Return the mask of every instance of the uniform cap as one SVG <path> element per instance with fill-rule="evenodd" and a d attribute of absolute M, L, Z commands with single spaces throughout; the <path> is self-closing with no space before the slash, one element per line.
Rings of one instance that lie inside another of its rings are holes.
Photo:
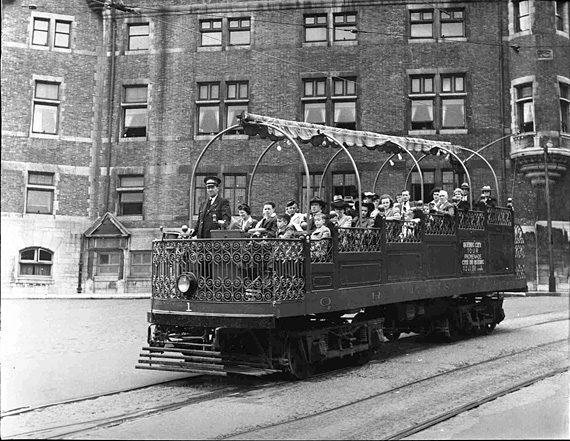
<path fill-rule="evenodd" d="M 296 205 L 296 201 L 294 200 L 290 200 L 292 201 L 287 202 L 286 207 L 290 207 Z"/>
<path fill-rule="evenodd" d="M 468 183 L 463 183 L 461 186 L 462 189 L 468 189 L 469 187 Z"/>
<path fill-rule="evenodd" d="M 212 185 L 219 186 L 221 182 L 221 179 L 216 176 L 209 176 L 203 179 L 206 185 Z"/>

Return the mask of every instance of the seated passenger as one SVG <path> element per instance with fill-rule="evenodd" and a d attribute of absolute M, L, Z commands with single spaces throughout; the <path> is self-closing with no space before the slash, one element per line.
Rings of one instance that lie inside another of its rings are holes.
<path fill-rule="evenodd" d="M 328 216 L 323 213 L 318 213 L 320 214 L 315 214 L 313 218 L 316 228 L 310 235 L 311 240 L 319 240 L 332 237 L 331 231 L 325 224 L 327 220 Z"/>
<path fill-rule="evenodd" d="M 452 202 L 459 210 L 469 210 L 469 205 L 468 201 L 463 199 L 463 190 L 460 188 L 456 188 L 453 193 Z"/>
<path fill-rule="evenodd" d="M 449 202 L 448 198 L 448 194 L 446 190 L 440 190 L 438 195 L 439 201 L 435 205 L 430 211 L 434 212 L 438 214 L 444 214 L 448 215 L 453 216 L 455 212 L 455 206 Z"/>
<path fill-rule="evenodd" d="M 254 226 L 257 221 L 251 217 L 251 210 L 248 204 L 243 203 L 238 206 L 239 219 L 232 223 L 229 228 L 231 230 L 238 230 L 246 232 Z"/>
<path fill-rule="evenodd" d="M 275 212 L 275 208 L 276 204 L 272 201 L 266 201 L 263 207 L 263 218 L 259 221 L 255 227 L 256 230 L 262 230 L 260 231 L 256 231 L 253 235 L 257 237 L 275 237 L 277 230 L 277 216 Z"/>
<path fill-rule="evenodd" d="M 277 232 L 276 234 L 278 238 L 287 239 L 293 238 L 293 233 L 297 231 L 293 224 L 292 224 L 290 216 L 286 213 L 277 216 Z"/>
<path fill-rule="evenodd" d="M 381 204 L 384 209 L 384 216 L 385 220 L 401 220 L 401 215 L 399 209 L 396 207 L 394 207 L 394 201 L 390 195 L 385 194 L 380 197 Z"/>
<path fill-rule="evenodd" d="M 348 204 L 341 199 L 341 200 L 333 202 L 331 206 L 336 214 L 336 219 L 330 219 L 335 224 L 337 228 L 342 228 L 351 227 L 352 223 L 352 217 L 346 214 L 346 211 Z"/>
<path fill-rule="evenodd" d="M 375 220 L 370 217 L 371 212 L 374 210 L 374 205 L 371 203 L 363 203 L 361 209 L 361 219 L 357 217 L 353 227 L 360 228 L 370 228 L 374 227 Z"/>
<path fill-rule="evenodd" d="M 303 230 L 301 226 L 302 223 L 305 222 L 306 214 L 298 212 L 298 206 L 295 200 L 290 200 L 292 201 L 287 202 L 285 211 L 291 218 L 290 222 L 293 227 L 298 231 L 302 231 Z"/>

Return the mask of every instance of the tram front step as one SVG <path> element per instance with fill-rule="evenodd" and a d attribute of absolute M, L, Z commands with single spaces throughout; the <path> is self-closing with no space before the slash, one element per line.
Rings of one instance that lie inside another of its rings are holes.
<path fill-rule="evenodd" d="M 279 372 L 278 370 L 247 366 L 236 366 L 223 364 L 201 363 L 195 363 L 183 361 L 177 362 L 172 362 L 163 360 L 143 359 L 139 359 L 138 363 L 135 367 L 138 369 L 166 371 L 192 373 L 213 375 L 224 376 L 228 374 L 236 374 L 254 376 L 259 376 Z"/>

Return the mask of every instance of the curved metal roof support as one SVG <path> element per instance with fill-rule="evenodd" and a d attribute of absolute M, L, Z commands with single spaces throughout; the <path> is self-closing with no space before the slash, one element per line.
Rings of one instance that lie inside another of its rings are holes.
<path fill-rule="evenodd" d="M 404 187 L 406 187 L 412 172 L 413 172 L 414 168 L 413 166 L 409 171 L 406 178 Z M 425 154 L 418 160 L 418 163 L 422 161 L 422 160 L 428 156 L 429 155 Z"/>
<path fill-rule="evenodd" d="M 491 171 L 493 175 L 495 183 L 495 189 L 497 196 L 497 204 L 500 205 L 499 187 L 498 180 L 497 176 L 493 168 L 489 162 L 480 154 L 478 152 L 462 146 L 454 146 L 454 147 L 471 152 L 472 154 L 463 162 L 465 163 L 471 158 L 472 158 L 474 154 L 484 161 Z"/>
<path fill-rule="evenodd" d="M 321 195 L 321 191 L 326 174 L 328 171 L 328 169 L 334 160 L 339 154 L 343 152 L 343 150 L 339 149 L 331 158 L 328 162 L 323 171 L 319 185 L 318 190 L 319 197 Z"/>
<path fill-rule="evenodd" d="M 510 134 L 509 134 L 494 140 L 491 142 L 485 145 L 476 151 L 468 157 L 465 161 L 466 162 L 471 159 L 474 155 L 476 153 L 478 153 L 487 148 L 495 144 L 495 143 L 505 139 L 514 135 Z"/>
<path fill-rule="evenodd" d="M 334 137 L 325 133 L 323 133 L 324 136 L 335 143 L 344 151 L 345 151 L 350 160 L 355 171 L 356 181 L 357 179 L 358 195 L 360 196 L 362 193 L 362 188 L 361 184 L 360 175 L 354 159 L 346 147 L 341 143 Z M 359 221 L 359 225 L 363 224 L 362 223 L 362 217 L 361 212 L 360 205 L 358 211 Z"/>
<path fill-rule="evenodd" d="M 230 131 L 235 130 L 241 126 L 237 124 L 219 132 L 213 137 L 206 145 L 202 150 L 196 161 L 192 170 L 189 191 L 189 225 L 192 229 L 193 219 L 193 209 L 194 195 L 195 175 L 197 168 L 201 160 L 205 153 L 213 142 L 222 137 L 226 133 Z"/>
<path fill-rule="evenodd" d="M 450 155 L 454 157 L 462 166 L 465 172 L 468 181 L 469 189 L 469 197 L 470 209 L 472 209 L 473 208 L 472 189 L 471 179 L 468 171 L 467 168 L 464 163 L 457 155 L 450 150 L 444 147 L 438 146 L 437 147 L 433 147 L 431 150 L 432 153 L 438 149 L 446 152 Z"/>
<path fill-rule="evenodd" d="M 249 182 L 248 186 L 247 197 L 247 204 L 251 206 L 250 201 L 251 196 L 253 179 L 259 165 L 266 154 L 271 148 L 273 146 L 280 141 L 273 141 L 272 143 L 268 145 L 259 157 L 252 171 Z"/>
<path fill-rule="evenodd" d="M 395 153 L 390 156 L 390 157 L 386 159 L 379 169 L 374 180 L 372 190 L 375 192 L 378 180 L 381 173 L 384 168 L 389 161 L 395 156 L 396 156 L 396 153 Z"/>

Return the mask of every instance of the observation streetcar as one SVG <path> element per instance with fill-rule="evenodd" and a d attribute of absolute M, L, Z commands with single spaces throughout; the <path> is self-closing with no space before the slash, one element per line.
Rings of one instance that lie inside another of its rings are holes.
<path fill-rule="evenodd" d="M 330 359 L 349 357 L 356 363 L 365 363 L 383 341 L 396 339 L 403 333 L 441 334 L 450 339 L 460 334 L 489 334 L 504 318 L 502 291 L 525 291 L 527 286 L 524 272 L 522 230 L 515 222 L 513 209 L 496 206 L 483 211 L 455 210 L 455 215 L 424 214 L 418 222 L 382 220 L 379 228 L 337 228 L 330 238 L 313 241 L 305 235 L 289 239 L 247 237 L 240 232 L 219 231 L 209 239 L 188 239 L 182 234 L 164 231 L 162 239 L 153 240 L 151 305 L 148 314 L 148 346 L 144 347 L 136 368 L 145 369 L 225 375 L 229 373 L 256 375 L 278 371 L 288 372 L 295 378 L 306 379 L 318 364 Z M 196 170 L 203 155 L 210 145 L 225 133 L 241 126 L 247 135 L 270 139 L 273 144 L 287 139 L 298 151 L 308 177 L 308 168 L 299 144 L 340 148 L 350 159 L 356 171 L 358 193 L 362 194 L 358 171 L 349 149 L 359 147 L 396 154 L 407 154 L 413 159 L 421 177 L 421 168 L 413 153 L 434 154 L 446 151 L 462 164 L 470 184 L 468 171 L 456 152 L 459 147 L 444 142 L 341 129 L 244 113 L 239 118 L 239 124 L 219 133 L 204 148 L 192 171 L 190 202 L 191 208 Z M 309 206 L 308 189 L 305 206 Z"/>

